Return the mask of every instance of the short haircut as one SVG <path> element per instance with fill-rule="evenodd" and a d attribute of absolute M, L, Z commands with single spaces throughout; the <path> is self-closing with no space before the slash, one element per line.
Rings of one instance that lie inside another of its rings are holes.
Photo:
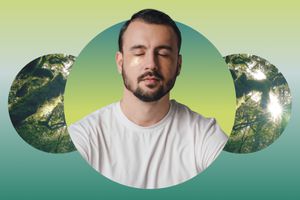
<path fill-rule="evenodd" d="M 180 52 L 181 44 L 181 33 L 179 29 L 173 19 L 166 14 L 160 11 L 153 9 L 144 9 L 132 15 L 131 19 L 130 19 L 124 23 L 120 31 L 118 41 L 119 51 L 123 53 L 123 36 L 128 27 L 131 22 L 138 20 L 140 20 L 146 23 L 170 26 L 176 34 L 177 38 L 178 53 Z"/>

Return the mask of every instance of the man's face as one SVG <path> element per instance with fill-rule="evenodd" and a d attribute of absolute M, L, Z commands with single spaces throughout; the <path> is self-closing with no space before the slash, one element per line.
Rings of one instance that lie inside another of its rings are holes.
<path fill-rule="evenodd" d="M 131 91 L 136 97 L 143 101 L 148 102 L 157 101 L 169 92 L 172 88 L 180 71 L 181 63 L 181 57 L 178 53 L 177 38 L 175 33 L 171 27 L 165 25 L 149 24 L 138 20 L 130 23 L 123 36 L 123 46 L 122 48 L 123 52 L 117 52 L 116 59 L 119 72 L 122 73 L 124 84 L 127 90 Z"/>

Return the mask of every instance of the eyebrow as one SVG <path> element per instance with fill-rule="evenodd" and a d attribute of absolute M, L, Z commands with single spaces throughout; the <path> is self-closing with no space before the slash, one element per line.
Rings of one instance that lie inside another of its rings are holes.
<path fill-rule="evenodd" d="M 171 51 L 173 51 L 173 48 L 171 46 L 167 45 L 161 45 L 155 48 L 156 50 L 165 49 Z M 133 51 L 137 49 L 146 49 L 147 47 L 143 45 L 135 45 L 131 47 L 130 46 L 130 51 Z"/>
<path fill-rule="evenodd" d="M 173 51 L 173 48 L 171 46 L 165 45 L 161 45 L 157 47 L 154 49 L 160 50 L 161 49 L 165 49 L 171 51 Z"/>
<path fill-rule="evenodd" d="M 132 51 L 138 49 L 146 49 L 146 46 L 142 45 L 135 45 L 131 47 L 130 46 L 130 51 Z"/>

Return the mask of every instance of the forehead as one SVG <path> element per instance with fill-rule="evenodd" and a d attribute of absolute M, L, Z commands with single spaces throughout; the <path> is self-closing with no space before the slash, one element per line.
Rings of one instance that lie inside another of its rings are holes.
<path fill-rule="evenodd" d="M 143 45 L 150 48 L 150 47 L 154 47 L 162 45 L 166 45 L 171 46 L 175 48 L 177 44 L 177 38 L 175 33 L 171 27 L 167 25 L 155 24 L 151 24 L 138 20 L 130 23 L 125 32 L 123 36 L 123 47 L 126 49 L 136 45 Z"/>

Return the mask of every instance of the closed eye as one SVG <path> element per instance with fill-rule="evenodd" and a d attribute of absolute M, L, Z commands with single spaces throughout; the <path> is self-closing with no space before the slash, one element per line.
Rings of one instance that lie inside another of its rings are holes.
<path fill-rule="evenodd" d="M 157 47 L 156 50 L 157 55 L 164 57 L 170 57 L 172 54 L 173 50 L 171 46 L 165 45 L 161 45 Z"/>
<path fill-rule="evenodd" d="M 167 57 L 170 56 L 170 53 L 166 52 L 159 52 L 156 54 L 163 57 Z"/>
<path fill-rule="evenodd" d="M 141 49 L 134 49 L 136 50 L 132 51 L 132 54 L 135 56 L 141 56 L 145 54 L 145 51 Z"/>
<path fill-rule="evenodd" d="M 144 52 L 140 52 L 138 53 L 133 53 L 135 57 L 136 56 L 141 56 L 145 54 Z"/>
<path fill-rule="evenodd" d="M 130 50 L 134 56 L 141 56 L 145 54 L 145 51 L 146 47 L 142 45 L 135 45 L 131 47 Z"/>

